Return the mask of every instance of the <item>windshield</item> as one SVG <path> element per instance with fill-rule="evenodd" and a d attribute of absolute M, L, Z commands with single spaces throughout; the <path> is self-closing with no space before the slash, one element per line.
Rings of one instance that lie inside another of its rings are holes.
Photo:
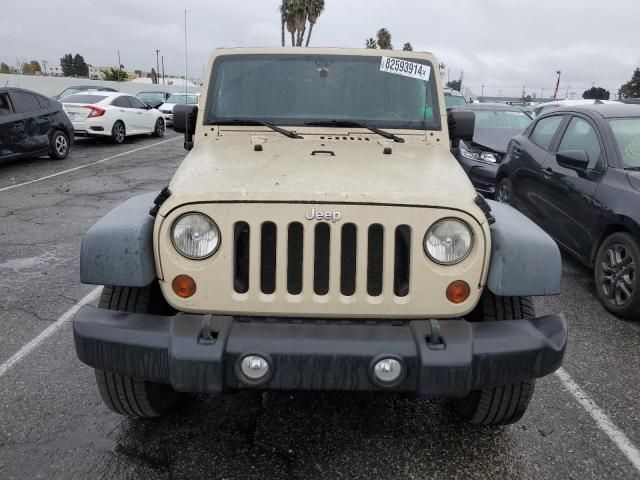
<path fill-rule="evenodd" d="M 198 104 L 198 95 L 172 94 L 165 103 L 178 104 Z"/>
<path fill-rule="evenodd" d="M 85 91 L 88 89 L 78 88 L 66 88 L 59 96 L 59 98 L 62 98 L 76 93 L 81 91 Z"/>
<path fill-rule="evenodd" d="M 274 55 L 232 55 L 219 57 L 214 64 L 207 100 L 205 123 L 210 124 L 252 119 L 279 125 L 303 125 L 307 123 L 330 121 L 353 121 L 381 128 L 440 129 L 433 67 L 427 61 L 415 59 L 407 61 L 370 56 L 322 55 Z M 414 77 L 421 74 L 426 80 Z"/>
<path fill-rule="evenodd" d="M 623 119 L 613 119 L 608 121 L 613 131 L 614 135 L 624 166 L 629 167 L 636 168 L 640 167 L 640 118 L 627 118 Z"/>
<path fill-rule="evenodd" d="M 444 96 L 446 108 L 448 108 L 454 106 L 462 105 L 466 105 L 467 103 L 464 97 L 462 96 L 450 95 L 446 95 Z"/>
<path fill-rule="evenodd" d="M 147 101 L 164 101 L 164 94 L 162 93 L 152 93 L 149 92 L 145 93 L 140 93 L 135 97 L 142 101 L 146 102 Z"/>
<path fill-rule="evenodd" d="M 531 118 L 525 113 L 520 111 L 488 110 L 473 110 L 475 117 L 475 126 L 473 140 L 476 143 L 501 153 L 506 152 L 507 147 L 511 138 L 523 132 L 531 122 Z"/>

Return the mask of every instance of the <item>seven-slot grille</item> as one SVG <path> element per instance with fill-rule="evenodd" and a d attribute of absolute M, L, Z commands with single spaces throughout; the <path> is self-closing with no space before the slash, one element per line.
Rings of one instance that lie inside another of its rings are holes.
<path fill-rule="evenodd" d="M 256 226 L 241 221 L 234 224 L 233 267 L 233 277 L 234 290 L 238 293 L 249 293 L 250 279 L 250 262 L 259 262 L 259 288 L 262 294 L 277 294 L 276 272 L 279 262 L 286 262 L 286 278 L 284 287 L 289 295 L 298 295 L 309 290 L 320 297 L 333 292 L 349 297 L 355 295 L 359 289 L 372 297 L 377 297 L 388 291 L 399 297 L 407 296 L 410 289 L 410 273 L 411 230 L 408 225 L 398 225 L 394 229 L 393 241 L 393 245 L 385 245 L 385 227 L 376 223 L 362 227 L 352 223 L 338 225 L 322 222 L 305 226 L 299 222 L 291 222 L 284 228 L 268 221 Z M 393 255 L 393 285 L 385 286 L 383 273 L 386 255 Z M 358 265 L 358 247 L 360 235 L 364 235 L 366 252 L 363 265 Z M 304 272 L 305 264 L 313 269 L 309 284 L 304 283 Z M 366 269 L 366 285 L 358 285 L 359 269 Z M 337 265 L 339 272 L 333 286 L 331 282 L 331 264 Z M 249 253 L 257 241 L 259 258 L 250 258 Z M 278 244 L 285 241 L 285 255 L 278 255 Z M 305 229 L 312 229 L 311 235 L 305 235 Z"/>

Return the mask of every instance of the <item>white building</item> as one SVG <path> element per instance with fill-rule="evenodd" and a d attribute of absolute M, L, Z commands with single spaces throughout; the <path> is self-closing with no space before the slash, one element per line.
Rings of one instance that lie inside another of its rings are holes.
<path fill-rule="evenodd" d="M 47 65 L 46 72 L 48 76 L 64 77 L 63 68 L 59 65 Z M 89 74 L 89 78 L 97 80 L 101 80 L 104 79 L 104 72 L 98 68 L 88 64 Z"/>

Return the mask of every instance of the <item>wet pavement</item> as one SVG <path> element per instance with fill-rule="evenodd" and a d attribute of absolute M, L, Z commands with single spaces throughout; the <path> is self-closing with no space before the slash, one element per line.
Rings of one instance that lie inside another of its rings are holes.
<path fill-rule="evenodd" d="M 156 420 L 130 420 L 107 411 L 98 397 L 92 370 L 77 361 L 68 322 L 0 376 L 0 479 L 48 478 L 322 479 L 531 478 L 639 478 L 638 472 L 555 374 L 538 381 L 531 407 L 520 423 L 504 428 L 475 428 L 459 424 L 445 403 L 402 395 L 279 393 L 244 392 L 218 397 L 188 396 L 171 416 Z M 150 137 L 131 140 L 120 146 L 81 140 L 68 160 L 56 163 L 46 158 L 0 164 L 0 366 L 95 287 L 79 284 L 79 249 L 82 236 L 97 219 L 128 197 L 164 187 L 184 155 L 181 140 L 170 131 L 164 144 Z M 563 310 L 570 325 L 570 341 L 564 369 L 634 445 L 640 445 L 640 347 L 640 322 L 623 321 L 608 314 L 594 297 L 591 273 L 565 256 L 562 296 L 535 300 L 538 314 Z M 24 186 L 30 180 L 56 175 Z"/>

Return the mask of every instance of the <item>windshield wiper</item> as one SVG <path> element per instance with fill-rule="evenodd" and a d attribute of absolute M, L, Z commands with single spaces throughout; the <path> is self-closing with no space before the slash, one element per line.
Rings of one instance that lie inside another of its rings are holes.
<path fill-rule="evenodd" d="M 625 170 L 630 171 L 640 171 L 640 166 L 635 166 L 631 167 L 625 167 Z"/>
<path fill-rule="evenodd" d="M 277 126 L 269 122 L 252 119 L 234 119 L 232 120 L 225 120 L 217 121 L 210 123 L 213 125 L 257 125 L 264 126 L 272 130 L 282 134 L 290 138 L 298 139 L 302 139 L 304 137 L 299 136 L 295 131 L 291 131 Z"/>
<path fill-rule="evenodd" d="M 396 135 L 366 123 L 348 120 L 325 120 L 327 121 L 305 122 L 305 126 L 325 126 L 348 127 L 359 127 L 367 129 L 385 138 L 390 139 L 398 143 L 405 143 L 404 139 Z"/>

